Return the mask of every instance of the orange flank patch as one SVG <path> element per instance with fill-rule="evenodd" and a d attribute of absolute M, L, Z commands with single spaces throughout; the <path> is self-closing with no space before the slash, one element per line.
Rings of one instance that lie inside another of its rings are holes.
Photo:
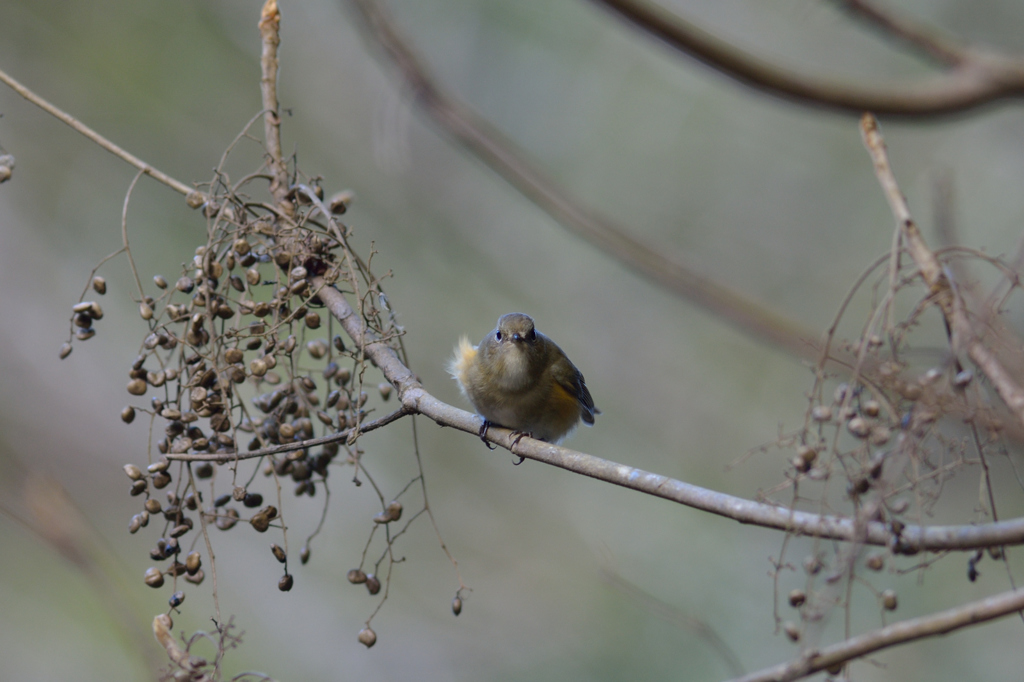
<path fill-rule="evenodd" d="M 560 384 L 555 382 L 548 401 L 548 409 L 557 420 L 561 422 L 574 422 L 579 417 L 580 411 L 580 405 L 577 398 Z"/>

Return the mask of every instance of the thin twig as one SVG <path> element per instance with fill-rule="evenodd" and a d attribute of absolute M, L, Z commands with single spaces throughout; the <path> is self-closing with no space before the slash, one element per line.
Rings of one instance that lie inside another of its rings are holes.
<path fill-rule="evenodd" d="M 891 210 L 904 237 L 905 245 L 931 292 L 931 300 L 940 308 L 952 333 L 953 351 L 963 350 L 992 383 L 1000 397 L 1013 412 L 1019 422 L 1024 425 L 1024 391 L 974 331 L 958 295 L 953 288 L 944 268 L 934 253 L 930 250 L 913 218 L 890 165 L 884 140 L 879 129 L 877 120 L 868 112 L 861 117 L 862 136 L 873 161 L 876 175 L 890 205 Z"/>
<path fill-rule="evenodd" d="M 412 413 L 408 408 L 404 407 L 372 421 L 363 423 L 358 428 L 354 427 L 325 436 L 299 441 L 287 443 L 245 452 L 188 453 L 180 454 L 168 453 L 165 457 L 169 460 L 191 462 L 203 462 L 224 463 L 301 450 L 308 448 L 335 442 L 346 441 L 355 434 L 361 434 L 378 429 Z"/>
<path fill-rule="evenodd" d="M 72 116 L 47 101 L 4 72 L 0 69 L 0 81 L 6 84 L 25 99 L 57 118 L 104 149 L 132 165 L 151 177 L 186 196 L 190 206 L 197 207 L 204 203 L 207 197 L 197 190 L 161 172 L 102 136 Z"/>

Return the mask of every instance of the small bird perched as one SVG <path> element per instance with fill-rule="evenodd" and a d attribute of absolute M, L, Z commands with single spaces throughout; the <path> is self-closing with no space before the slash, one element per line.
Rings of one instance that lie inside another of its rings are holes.
<path fill-rule="evenodd" d="M 522 313 L 510 313 L 500 317 L 496 328 L 488 334 L 478 346 L 473 346 L 464 335 L 460 340 L 448 368 L 463 393 L 485 420 L 479 432 L 482 438 L 490 424 L 504 426 L 525 435 L 556 444 L 570 433 L 581 419 L 589 426 L 600 412 L 595 406 L 582 374 L 552 340 L 536 330 L 532 318 Z"/>

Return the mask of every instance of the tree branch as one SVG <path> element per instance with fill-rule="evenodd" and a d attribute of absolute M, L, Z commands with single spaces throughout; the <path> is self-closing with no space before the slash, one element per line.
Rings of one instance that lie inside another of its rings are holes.
<path fill-rule="evenodd" d="M 953 64 L 952 68 L 935 77 L 882 87 L 862 87 L 803 76 L 753 56 L 646 0 L 595 0 L 638 28 L 669 46 L 752 88 L 805 105 L 821 106 L 858 114 L 866 110 L 893 116 L 923 117 L 950 114 L 978 107 L 1001 99 L 1024 96 L 1024 60 L 957 48 L 893 18 L 872 7 L 876 22 L 881 23 L 883 15 L 889 31 L 925 50 L 934 58 Z M 864 6 L 857 9 L 867 13 L 867 6 L 862 2 L 849 4 Z"/>
<path fill-rule="evenodd" d="M 900 190 L 889 161 L 885 144 L 876 119 L 868 112 L 861 117 L 861 130 L 865 145 L 873 161 L 876 175 L 885 194 L 897 223 L 897 229 L 901 230 L 908 250 L 930 290 L 933 302 L 940 308 L 952 333 L 953 351 L 964 351 L 989 380 L 1020 423 L 1024 426 L 1024 391 L 974 331 L 966 313 L 963 301 L 954 287 L 951 276 L 925 242 L 918 227 L 912 218 L 905 198 Z"/>
<path fill-rule="evenodd" d="M 883 649 L 921 639 L 946 633 L 1006 616 L 1024 609 L 1024 590 L 1013 590 L 927 616 L 902 621 L 846 640 L 816 651 L 809 651 L 794 661 L 763 670 L 738 678 L 732 682 L 788 682 L 820 671 L 839 666 L 845 662 Z"/>
<path fill-rule="evenodd" d="M 816 335 L 793 321 L 767 310 L 764 306 L 670 258 L 632 236 L 621 226 L 585 207 L 569 196 L 514 149 L 514 145 L 463 104 L 444 92 L 395 26 L 385 7 L 378 0 L 351 0 L 364 21 L 364 35 L 384 50 L 396 65 L 419 105 L 447 133 L 501 176 L 528 199 L 572 232 L 641 275 L 727 321 L 759 341 L 766 341 L 797 357 L 817 361 Z"/>
<path fill-rule="evenodd" d="M 41 97 L 0 69 L 0 80 L 28 101 L 60 120 L 101 147 L 158 181 L 186 196 L 189 205 L 194 208 L 201 206 L 208 199 L 205 195 L 194 188 L 190 187 L 158 170 L 104 137 L 78 120 Z"/>
<path fill-rule="evenodd" d="M 576 451 L 526 437 L 516 440 L 516 433 L 504 428 L 494 427 L 487 430 L 486 439 L 509 450 L 515 455 L 549 464 L 563 469 L 745 523 L 805 535 L 844 541 L 858 541 L 891 547 L 900 552 L 976 549 L 996 545 L 1024 544 L 1024 518 L 973 526 L 907 526 L 896 535 L 888 525 L 878 522 L 868 523 L 862 535 L 852 518 L 816 514 L 753 501 L 714 491 Z M 477 435 L 482 421 L 479 416 L 447 404 L 428 393 L 408 367 L 403 364 L 393 349 L 369 331 L 341 292 L 331 286 L 321 277 L 311 277 L 310 284 L 347 333 L 395 387 L 403 406 L 412 413 L 423 414 L 443 426 L 448 426 Z"/>

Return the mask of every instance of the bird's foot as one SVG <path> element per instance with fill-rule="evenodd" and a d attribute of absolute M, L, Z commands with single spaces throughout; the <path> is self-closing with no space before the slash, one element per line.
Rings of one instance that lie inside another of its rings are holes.
<path fill-rule="evenodd" d="M 490 450 L 494 450 L 496 446 L 489 442 L 486 438 L 487 432 L 491 424 L 487 419 L 483 419 L 482 423 L 479 430 L 478 434 L 481 440 Z"/>

